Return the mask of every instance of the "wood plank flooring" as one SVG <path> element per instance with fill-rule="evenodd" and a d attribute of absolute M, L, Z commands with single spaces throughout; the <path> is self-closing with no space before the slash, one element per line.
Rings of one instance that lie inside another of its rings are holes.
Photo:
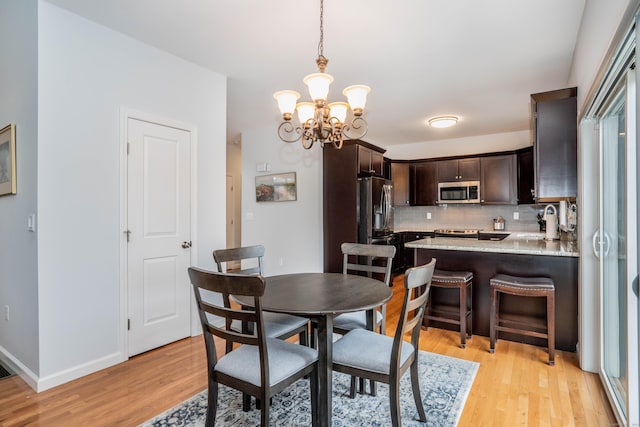
<path fill-rule="evenodd" d="M 458 426 L 612 426 L 616 423 L 597 375 L 580 371 L 575 353 L 561 352 L 556 353 L 556 367 L 548 367 L 546 351 L 541 348 L 502 340 L 498 342 L 495 355 L 488 354 L 489 341 L 486 337 L 474 336 L 465 349 L 459 348 L 459 335 L 455 332 L 431 328 L 422 332 L 420 348 L 427 351 L 479 362 L 480 367 Z M 16 376 L 0 380 L 0 426 L 135 426 L 206 388 L 206 369 L 204 345 L 201 336 L 183 340 L 132 358 L 126 362 L 44 392 L 37 394 Z M 394 297 L 388 304 L 387 334 L 393 334 L 401 306 L 402 278 L 398 277 L 394 282 Z"/>

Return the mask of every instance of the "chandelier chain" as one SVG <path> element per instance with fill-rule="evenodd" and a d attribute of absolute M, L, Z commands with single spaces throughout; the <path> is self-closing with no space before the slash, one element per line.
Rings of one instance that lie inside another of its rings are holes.
<path fill-rule="evenodd" d="M 324 37 L 323 24 L 323 15 L 324 9 L 323 4 L 323 0 L 321 0 L 320 3 L 320 39 L 318 47 L 318 52 L 319 58 L 324 58 L 323 52 L 324 50 L 324 45 L 323 41 Z"/>

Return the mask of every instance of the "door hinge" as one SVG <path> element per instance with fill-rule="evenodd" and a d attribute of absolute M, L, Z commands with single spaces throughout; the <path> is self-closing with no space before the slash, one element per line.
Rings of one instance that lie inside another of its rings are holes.
<path fill-rule="evenodd" d="M 127 330 L 130 330 L 130 319 L 127 319 Z"/>
<path fill-rule="evenodd" d="M 127 243 L 131 242 L 130 241 L 131 230 L 130 232 L 130 230 L 126 230 L 122 233 L 126 234 Z"/>
<path fill-rule="evenodd" d="M 127 155 L 131 154 L 130 153 L 130 143 L 127 143 Z"/>

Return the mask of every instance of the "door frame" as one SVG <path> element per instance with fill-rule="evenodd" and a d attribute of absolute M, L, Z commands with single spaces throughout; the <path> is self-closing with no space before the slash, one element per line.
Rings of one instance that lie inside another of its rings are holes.
<path fill-rule="evenodd" d="M 128 178 L 128 161 L 127 148 L 128 120 L 133 119 L 152 123 L 163 126 L 171 127 L 189 132 L 191 136 L 190 153 L 190 223 L 190 230 L 192 245 L 190 252 L 190 265 L 194 265 L 194 260 L 198 259 L 197 246 L 197 140 L 197 129 L 195 125 L 127 107 L 120 107 L 120 142 L 119 146 L 120 152 L 120 180 L 119 185 L 120 217 L 119 240 L 120 244 L 119 283 L 120 300 L 119 307 L 119 351 L 121 355 L 121 362 L 129 359 L 127 318 L 128 320 L 128 247 L 126 238 L 128 205 L 127 200 Z M 195 303 L 193 296 L 190 300 L 190 333 L 192 337 L 199 332 L 197 317 L 194 313 Z"/>

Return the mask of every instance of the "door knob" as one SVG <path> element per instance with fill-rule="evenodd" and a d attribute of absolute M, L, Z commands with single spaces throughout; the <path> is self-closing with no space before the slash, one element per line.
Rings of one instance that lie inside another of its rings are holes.
<path fill-rule="evenodd" d="M 186 248 L 190 248 L 192 245 L 191 241 L 187 242 L 188 241 L 184 241 L 181 246 L 186 249 Z"/>

